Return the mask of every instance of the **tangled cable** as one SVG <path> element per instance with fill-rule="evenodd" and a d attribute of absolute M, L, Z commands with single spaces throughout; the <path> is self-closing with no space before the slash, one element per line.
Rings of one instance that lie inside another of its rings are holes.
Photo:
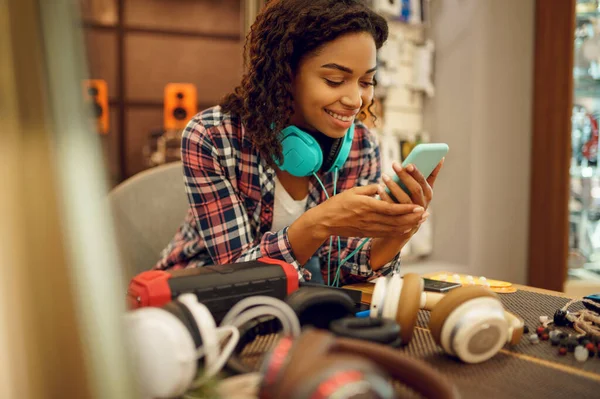
<path fill-rule="evenodd" d="M 278 299 L 265 296 L 252 296 L 239 302 L 230 309 L 215 332 L 218 336 L 216 340 L 218 344 L 213 347 L 204 344 L 198 351 L 198 359 L 205 357 L 205 372 L 195 380 L 190 388 L 197 389 L 222 370 L 223 366 L 231 356 L 240 338 L 239 328 L 253 319 L 271 315 L 280 321 L 282 328 L 281 334 L 294 337 L 298 337 L 302 331 L 298 318 L 290 306 Z M 260 379 L 260 373 L 251 373 L 227 378 L 217 383 L 216 390 L 220 397 L 234 399 L 252 399 L 257 398 Z M 218 356 L 214 354 L 209 358 L 208 353 L 219 350 Z M 186 394 L 185 398 L 199 398 L 191 394 Z"/>
<path fill-rule="evenodd" d="M 590 305 L 600 310 L 600 305 L 593 301 L 586 299 L 573 299 L 560 309 L 567 314 L 566 316 L 569 321 L 573 323 L 573 327 L 579 334 L 589 334 L 600 338 L 600 317 L 597 312 L 594 312 L 588 309 L 584 309 L 574 312 L 568 312 L 568 308 L 575 303 L 580 302 Z"/>

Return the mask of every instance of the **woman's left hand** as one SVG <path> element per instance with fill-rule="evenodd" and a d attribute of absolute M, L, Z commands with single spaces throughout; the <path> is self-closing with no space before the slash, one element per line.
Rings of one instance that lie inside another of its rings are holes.
<path fill-rule="evenodd" d="M 427 209 L 433 198 L 433 187 L 436 179 L 444 163 L 443 158 L 426 180 L 421 173 L 413 164 L 409 164 L 406 168 L 402 168 L 400 164 L 394 162 L 392 166 L 398 177 L 408 189 L 410 195 L 405 192 L 401 187 L 388 176 L 384 175 L 383 179 L 393 196 L 401 203 L 409 204 L 411 203 L 419 205 Z M 379 191 L 379 195 L 382 200 L 392 203 L 396 202 L 385 191 L 383 187 Z M 425 212 L 419 225 L 423 223 L 427 218 L 429 213 Z"/>
<path fill-rule="evenodd" d="M 413 164 L 409 164 L 405 169 L 398 162 L 393 162 L 392 166 L 398 177 L 403 183 L 410 193 L 410 195 L 405 192 L 400 186 L 389 177 L 384 175 L 383 179 L 393 196 L 397 199 L 399 203 L 411 203 L 419 205 L 427 209 L 433 197 L 433 187 L 436 179 L 444 163 L 443 158 L 426 180 L 421 173 Z M 395 202 L 385 191 L 380 197 L 384 200 L 390 202 Z"/>

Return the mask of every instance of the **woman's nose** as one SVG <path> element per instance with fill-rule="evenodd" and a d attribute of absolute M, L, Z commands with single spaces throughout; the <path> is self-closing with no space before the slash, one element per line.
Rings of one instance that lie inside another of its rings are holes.
<path fill-rule="evenodd" d="M 346 107 L 354 109 L 360 109 L 362 105 L 362 99 L 361 92 L 360 88 L 356 87 L 357 88 L 352 88 L 347 91 L 341 99 L 341 103 Z"/>

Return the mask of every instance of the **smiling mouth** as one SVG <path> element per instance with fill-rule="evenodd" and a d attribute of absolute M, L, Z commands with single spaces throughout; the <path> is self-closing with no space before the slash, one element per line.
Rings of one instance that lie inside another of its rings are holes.
<path fill-rule="evenodd" d="M 345 116 L 337 114 L 327 109 L 325 109 L 325 112 L 334 118 L 343 122 L 350 122 L 354 120 L 355 116 L 356 115 L 350 116 Z"/>

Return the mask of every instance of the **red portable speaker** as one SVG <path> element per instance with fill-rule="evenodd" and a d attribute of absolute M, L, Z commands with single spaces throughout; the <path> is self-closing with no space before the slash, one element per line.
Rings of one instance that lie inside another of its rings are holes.
<path fill-rule="evenodd" d="M 183 293 L 195 293 L 199 301 L 205 304 L 209 309 L 218 323 L 233 305 L 246 297 L 258 295 L 264 295 L 282 299 L 299 288 L 298 272 L 292 265 L 282 261 L 264 257 L 253 261 L 232 264 L 209 266 L 171 271 L 165 271 L 153 270 L 144 272 L 134 277 L 129 284 L 127 295 L 128 305 L 131 309 L 149 306 L 161 307 Z"/>

